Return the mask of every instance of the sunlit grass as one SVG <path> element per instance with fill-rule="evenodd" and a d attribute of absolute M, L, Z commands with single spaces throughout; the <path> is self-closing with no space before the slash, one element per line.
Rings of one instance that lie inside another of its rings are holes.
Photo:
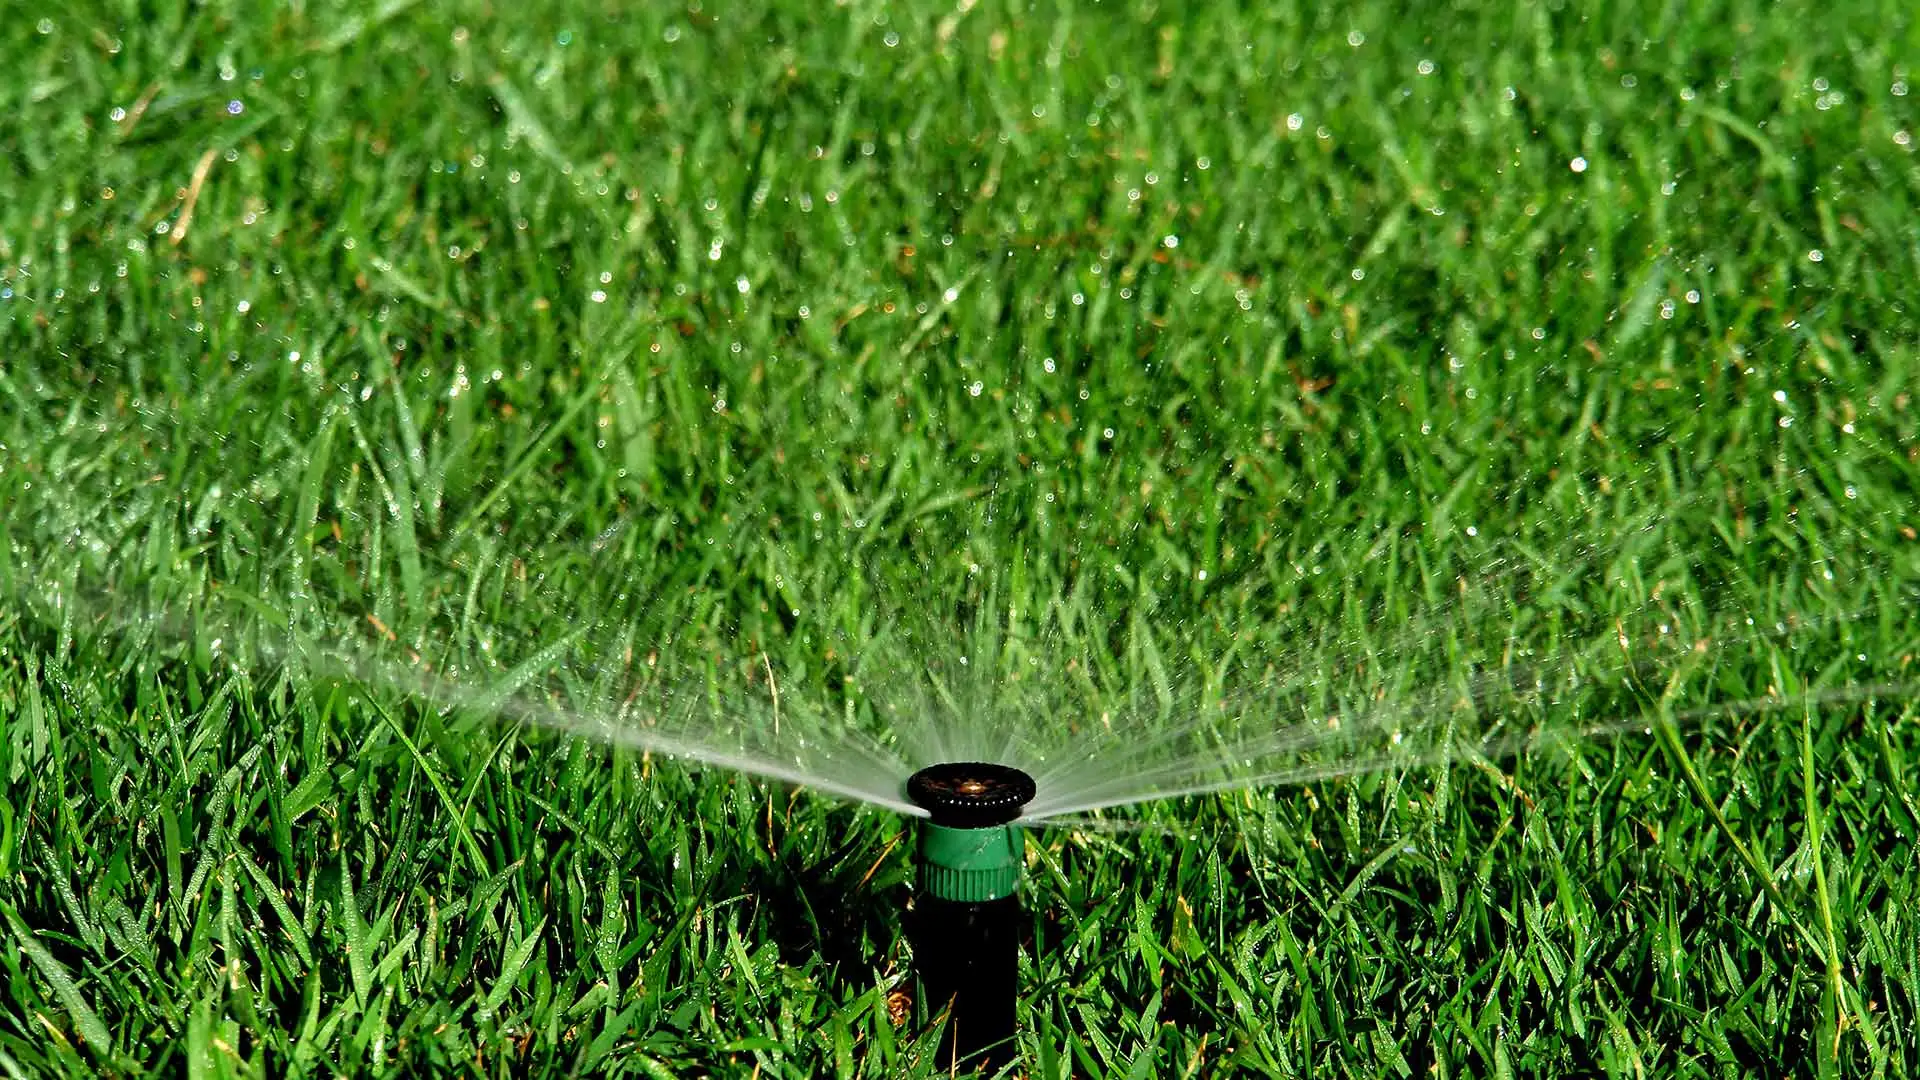
<path fill-rule="evenodd" d="M 1161 802 L 1034 835 L 1025 1071 L 1036 1076 L 1912 1073 L 1916 1071 L 1914 607 L 1920 582 L 1920 225 L 1911 11 L 1892 3 L 1809 13 L 1757 5 L 1409 13 L 1396 4 L 1184 13 L 1156 5 L 663 6 L 561 2 L 533 5 L 95 7 L 0 19 L 0 484 L 1 1070 L 21 1075 L 165 1072 L 901 1076 L 932 1072 L 930 1030 L 905 1002 L 909 822 L 816 796 L 500 718 L 623 701 L 648 688 L 746 724 L 845 714 L 886 727 L 887 680 L 990 627 L 1041 682 L 974 691 L 989 723 L 1066 723 L 1106 702 L 1151 719 L 1237 693 L 1319 719 L 1379 691 L 1438 713 L 1463 697 L 1609 734 L 1537 751 Z M 1599 673 L 1561 713 L 1516 680 L 1568 672 Z M 425 693 L 457 667 L 474 692 Z"/>

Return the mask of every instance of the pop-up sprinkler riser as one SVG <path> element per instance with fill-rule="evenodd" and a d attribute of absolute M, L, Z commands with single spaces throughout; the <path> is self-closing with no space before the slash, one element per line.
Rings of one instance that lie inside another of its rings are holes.
<path fill-rule="evenodd" d="M 924 996 L 932 1009 L 948 1009 L 948 1021 L 939 1051 L 939 1067 L 992 1069 L 1012 1057 L 1018 984 L 1017 971 L 1020 911 L 1017 895 L 1024 845 L 1023 831 L 1013 823 L 1037 791 L 1033 779 L 1015 768 L 990 763 L 962 762 L 933 765 L 914 774 L 907 783 L 907 797 L 931 814 L 931 823 L 923 827 L 919 845 L 917 919 L 921 930 L 915 956 Z"/>

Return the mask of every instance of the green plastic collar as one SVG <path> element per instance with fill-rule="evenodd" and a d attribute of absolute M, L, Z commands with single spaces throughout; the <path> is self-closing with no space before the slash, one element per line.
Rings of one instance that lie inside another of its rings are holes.
<path fill-rule="evenodd" d="M 1024 848 L 1023 830 L 1011 825 L 977 828 L 959 828 L 930 824 L 922 826 L 919 849 L 919 886 L 936 899 L 975 904 L 1011 896 L 1018 885 Z"/>

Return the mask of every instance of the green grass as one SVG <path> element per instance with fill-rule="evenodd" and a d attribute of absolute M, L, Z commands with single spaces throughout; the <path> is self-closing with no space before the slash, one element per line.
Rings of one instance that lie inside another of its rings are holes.
<path fill-rule="evenodd" d="M 795 699 L 847 702 L 848 651 L 894 631 L 925 643 L 983 606 L 1032 613 L 1044 655 L 1104 659 L 1088 699 L 1137 696 L 1156 679 L 1230 688 L 1301 655 L 1346 657 L 1340 689 L 1446 685 L 1458 663 L 1497 668 L 1705 613 L 1757 623 L 1684 665 L 1669 655 L 1581 705 L 1629 732 L 1545 752 L 1148 805 L 1119 815 L 1139 831 L 1057 828 L 1035 835 L 1022 1073 L 1062 1075 L 1911 1075 L 1920 1071 L 1915 669 L 1920 593 L 1920 99 L 1911 4 L 1542 6 L 1537 12 L 1153 5 L 636 5 L 561 0 L 531 5 L 94 4 L 0 19 L 0 619 L 0 1074 L 931 1075 L 933 1036 L 924 1015 L 896 1022 L 911 829 L 893 817 L 451 708 L 289 661 L 271 632 L 440 657 L 495 643 L 511 658 L 575 625 L 625 624 L 663 672 L 725 698 L 777 663 Z"/>

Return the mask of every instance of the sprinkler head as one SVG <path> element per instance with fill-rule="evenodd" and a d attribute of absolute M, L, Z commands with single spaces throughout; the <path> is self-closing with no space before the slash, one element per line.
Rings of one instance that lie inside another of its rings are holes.
<path fill-rule="evenodd" d="M 946 1010 L 947 1018 L 937 1059 L 943 1070 L 982 1069 L 991 1072 L 1012 1057 L 1017 1030 L 1018 958 L 1022 914 L 1017 896 L 1024 846 L 1024 831 L 1014 823 L 1037 790 L 1033 778 L 1009 766 L 980 762 L 950 762 L 924 768 L 907 780 L 907 798 L 930 813 L 931 822 L 920 830 L 918 876 L 921 893 L 915 908 L 920 937 L 915 946 L 915 961 L 930 1007 Z"/>
<path fill-rule="evenodd" d="M 915 803 L 929 812 L 935 825 L 954 829 L 979 829 L 1006 825 L 1018 818 L 1023 808 L 1036 794 L 1035 781 L 1024 772 L 1008 766 L 982 762 L 953 762 L 934 765 L 918 771 L 907 781 L 907 796 Z"/>
<path fill-rule="evenodd" d="M 926 894 L 936 899 L 964 903 L 980 903 L 1012 896 L 1018 885 L 1024 844 L 1021 830 L 1012 824 L 1036 791 L 1035 782 L 1024 772 L 1007 766 L 980 762 L 941 763 L 918 771 L 907 781 L 907 797 L 930 813 L 932 822 L 920 832 L 919 882 Z"/>

